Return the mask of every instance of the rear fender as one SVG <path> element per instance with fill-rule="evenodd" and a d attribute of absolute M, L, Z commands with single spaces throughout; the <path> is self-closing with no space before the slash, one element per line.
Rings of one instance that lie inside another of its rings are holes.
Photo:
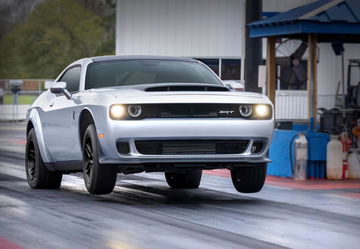
<path fill-rule="evenodd" d="M 39 112 L 36 108 L 32 108 L 34 109 L 31 109 L 28 115 L 28 122 L 32 122 L 35 132 L 39 148 L 42 159 L 44 163 L 47 163 L 52 161 L 50 156 L 48 152 L 47 151 L 44 140 L 43 125 L 40 118 Z"/>

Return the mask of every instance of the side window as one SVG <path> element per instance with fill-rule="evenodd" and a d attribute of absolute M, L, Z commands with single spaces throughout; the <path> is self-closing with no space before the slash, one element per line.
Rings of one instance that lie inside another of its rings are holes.
<path fill-rule="evenodd" d="M 59 81 L 62 81 L 67 83 L 67 89 L 70 93 L 79 91 L 80 76 L 81 68 L 80 66 L 76 66 L 69 69 L 68 69 L 60 79 Z"/>

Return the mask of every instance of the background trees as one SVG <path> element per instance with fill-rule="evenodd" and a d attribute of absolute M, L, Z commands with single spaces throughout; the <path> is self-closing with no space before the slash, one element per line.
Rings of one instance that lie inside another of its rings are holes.
<path fill-rule="evenodd" d="M 24 23 L 16 25 L 6 34 L 0 42 L 0 78 L 55 78 L 66 65 L 80 58 L 114 53 L 114 34 L 113 30 L 114 14 L 110 11 L 113 6 L 81 0 L 77 1 L 71 0 L 49 0 L 42 3 L 38 4 L 28 17 Z"/>

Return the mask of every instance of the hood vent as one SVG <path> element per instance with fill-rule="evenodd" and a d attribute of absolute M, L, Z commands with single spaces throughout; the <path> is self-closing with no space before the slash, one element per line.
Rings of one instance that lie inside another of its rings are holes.
<path fill-rule="evenodd" d="M 188 86 L 183 85 L 179 85 L 177 86 L 166 86 L 150 87 L 145 89 L 146 92 L 155 92 L 174 91 L 229 91 L 229 89 L 225 87 L 219 86 L 196 86 L 192 85 Z"/>

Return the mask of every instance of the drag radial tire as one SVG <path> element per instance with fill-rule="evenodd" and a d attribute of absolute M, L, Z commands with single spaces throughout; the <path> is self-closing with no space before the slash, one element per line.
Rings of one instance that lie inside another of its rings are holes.
<path fill-rule="evenodd" d="M 59 189 L 61 184 L 62 178 L 62 172 L 52 172 L 47 169 L 43 161 L 40 153 L 35 131 L 34 129 L 31 129 L 27 136 L 25 156 L 25 168 L 27 180 L 31 188 L 38 189 Z"/>
<path fill-rule="evenodd" d="M 265 163 L 259 163 L 261 164 L 256 164 L 252 166 L 241 167 L 237 168 L 233 168 L 231 171 L 231 176 L 233 184 L 235 188 L 238 192 L 245 193 L 252 193 L 259 192 L 262 188 L 264 184 L 266 176 L 267 164 Z"/>
<path fill-rule="evenodd" d="M 170 187 L 174 189 L 183 188 L 197 188 L 199 187 L 202 175 L 202 170 L 192 170 L 181 173 L 177 173 L 165 172 L 165 177 L 167 182 Z"/>
<path fill-rule="evenodd" d="M 99 147 L 95 125 L 91 124 L 87 128 L 84 135 L 82 144 L 83 158 L 83 172 L 85 184 L 87 189 L 89 193 L 94 194 L 107 194 L 111 193 L 114 188 L 116 182 L 117 174 L 116 168 L 112 166 L 108 165 L 103 165 L 99 164 L 98 159 L 99 152 L 98 154 Z"/>

